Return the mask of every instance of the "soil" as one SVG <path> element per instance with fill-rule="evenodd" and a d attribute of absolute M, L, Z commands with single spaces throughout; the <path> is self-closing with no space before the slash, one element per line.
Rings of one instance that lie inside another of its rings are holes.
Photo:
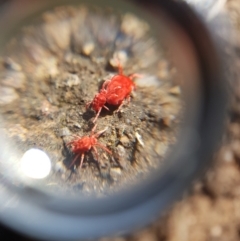
<path fill-rule="evenodd" d="M 162 47 L 151 34 L 150 27 L 148 23 L 138 18 L 132 13 L 117 13 L 110 9 L 106 10 L 81 6 L 77 8 L 69 7 L 59 7 L 52 11 L 46 12 L 40 17 L 24 27 L 8 42 L 1 60 L 0 114 L 2 118 L 0 122 L 1 131 L 10 145 L 13 155 L 17 154 L 13 162 L 18 162 L 23 153 L 31 148 L 39 148 L 48 154 L 52 163 L 52 170 L 49 176 L 39 182 L 50 190 L 59 191 L 69 191 L 74 194 L 93 192 L 100 196 L 141 180 L 153 169 L 161 165 L 171 145 L 175 143 L 180 121 L 182 105 L 180 87 L 174 84 L 174 68 L 167 59 Z M 125 75 L 137 73 L 143 76 L 134 79 L 137 87 L 132 93 L 130 104 L 126 100 L 120 111 L 116 112 L 117 106 L 108 106 L 110 110 L 103 110 L 97 121 L 96 132 L 107 129 L 99 138 L 99 142 L 112 151 L 112 156 L 98 148 L 98 159 L 91 150 L 85 154 L 83 166 L 79 169 L 79 158 L 72 166 L 71 164 L 77 153 L 72 152 L 71 147 L 67 143 L 81 137 L 90 135 L 94 125 L 92 121 L 96 114 L 91 108 L 86 109 L 86 104 L 93 99 L 100 89 L 104 81 L 111 78 L 118 72 L 118 59 L 123 67 Z M 16 165 L 11 162 L 10 168 Z M 7 162 L 0 165 L 8 166 Z"/>

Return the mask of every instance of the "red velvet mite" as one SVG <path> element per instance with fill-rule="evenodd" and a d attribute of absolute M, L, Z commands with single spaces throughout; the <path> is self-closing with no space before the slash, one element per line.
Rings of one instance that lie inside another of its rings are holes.
<path fill-rule="evenodd" d="M 133 74 L 128 76 L 124 76 L 122 67 L 119 62 L 118 67 L 118 74 L 113 76 L 111 79 L 107 80 L 103 83 L 102 87 L 99 93 L 95 95 L 93 101 L 87 104 L 87 109 L 90 105 L 92 107 L 91 108 L 97 112 L 96 116 L 93 121 L 95 123 L 103 107 L 104 108 L 108 110 L 110 110 L 105 106 L 106 102 L 107 104 L 119 106 L 117 110 L 117 112 L 119 111 L 123 104 L 126 98 L 129 102 L 130 100 L 130 95 L 131 93 L 136 87 L 135 83 L 132 81 L 134 77 L 140 77 L 140 75 L 138 74 Z"/>
<path fill-rule="evenodd" d="M 72 152 L 76 155 L 71 164 L 70 167 L 76 162 L 80 155 L 81 157 L 80 164 L 80 168 L 81 168 L 83 163 L 84 157 L 86 152 L 90 151 L 92 148 L 96 156 L 98 161 L 98 153 L 96 147 L 100 147 L 101 148 L 110 154 L 112 154 L 112 152 L 106 147 L 100 143 L 99 143 L 97 139 L 102 133 L 106 131 L 107 128 L 94 134 L 95 128 L 96 130 L 96 125 L 95 125 L 91 132 L 92 133 L 88 136 L 78 137 L 74 140 L 67 143 L 67 146 L 69 146 L 70 144 Z"/>

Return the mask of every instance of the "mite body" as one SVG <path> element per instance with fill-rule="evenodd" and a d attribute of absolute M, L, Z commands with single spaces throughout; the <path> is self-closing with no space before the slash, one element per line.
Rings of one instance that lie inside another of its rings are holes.
<path fill-rule="evenodd" d="M 117 110 L 118 112 L 122 106 L 125 99 L 129 99 L 127 100 L 130 101 L 130 95 L 131 93 L 136 87 L 135 83 L 132 81 L 134 77 L 138 77 L 141 75 L 135 74 L 130 75 L 126 77 L 123 73 L 122 67 L 119 63 L 118 68 L 118 74 L 114 76 L 110 79 L 105 81 L 99 93 L 95 95 L 93 101 L 87 104 L 87 109 L 90 105 L 92 107 L 91 108 L 97 112 L 96 116 L 93 121 L 95 123 L 103 107 L 104 108 L 108 110 L 109 110 L 105 104 L 107 104 L 119 106 Z"/>
<path fill-rule="evenodd" d="M 71 167 L 77 160 L 81 155 L 80 166 L 81 169 L 83 163 L 84 157 L 86 152 L 90 151 L 92 149 L 96 155 L 98 161 L 98 154 L 96 146 L 101 148 L 110 154 L 112 154 L 112 152 L 106 147 L 97 141 L 98 138 L 102 133 L 106 131 L 107 127 L 103 130 L 96 133 L 94 133 L 95 129 L 96 129 L 96 125 L 95 125 L 90 135 L 89 136 L 79 137 L 79 136 L 75 139 L 67 144 L 67 146 L 71 146 L 71 148 L 72 152 L 76 155 L 70 166 Z"/>
<path fill-rule="evenodd" d="M 106 101 L 108 104 L 115 105 L 120 105 L 122 104 L 124 99 L 129 99 L 130 97 L 131 92 L 135 89 L 135 84 L 132 80 L 131 76 L 129 77 L 122 75 L 119 74 L 114 76 L 113 77 L 110 81 L 104 83 L 104 87 L 106 88 L 107 93 L 106 97 Z"/>

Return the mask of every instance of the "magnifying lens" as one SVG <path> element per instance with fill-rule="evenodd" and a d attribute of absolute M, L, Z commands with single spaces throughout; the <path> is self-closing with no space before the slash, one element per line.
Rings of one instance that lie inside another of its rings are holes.
<path fill-rule="evenodd" d="M 0 106 L 0 126 L 1 130 L 0 145 L 0 223 L 18 232 L 34 238 L 46 240 L 62 240 L 91 239 L 118 233 L 125 233 L 145 225 L 155 218 L 187 188 L 193 179 L 206 168 L 222 131 L 226 98 L 222 67 L 216 47 L 207 29 L 186 4 L 169 1 L 30 1 L 14 1 L 2 6 L 0 43 L 1 49 Z"/>

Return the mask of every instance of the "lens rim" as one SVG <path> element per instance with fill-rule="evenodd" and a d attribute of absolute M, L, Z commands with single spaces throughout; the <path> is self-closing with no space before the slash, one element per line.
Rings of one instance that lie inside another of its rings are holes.
<path fill-rule="evenodd" d="M 217 145 L 222 133 L 227 100 L 226 89 L 226 83 L 222 69 L 222 64 L 219 52 L 216 48 L 216 44 L 213 40 L 208 30 L 204 24 L 190 8 L 184 3 L 167 0 L 157 1 L 155 0 L 141 1 L 131 0 L 133 2 L 158 14 L 157 9 L 159 8 L 174 20 L 187 34 L 193 44 L 196 51 L 200 69 L 202 74 L 201 79 L 203 96 L 201 100 L 201 108 L 199 114 L 199 119 L 195 126 L 200 141 L 193 151 L 184 150 L 178 157 L 179 163 L 191 166 L 191 168 L 183 168 L 180 173 L 175 170 L 172 173 L 168 172 L 161 179 L 157 178 L 132 192 L 122 196 L 117 195 L 108 199 L 88 201 L 88 203 L 65 200 L 56 200 L 53 198 L 45 196 L 41 205 L 37 205 L 28 199 L 35 191 L 29 189 L 24 191 L 25 197 L 16 188 L 15 190 L 10 188 L 4 192 L 1 200 L 12 198 L 14 193 L 18 204 L 12 209 L 7 207 L 1 208 L 1 212 L 0 216 L 1 222 L 19 232 L 36 238 L 40 238 L 50 240 L 70 240 L 96 238 L 107 235 L 123 232 L 129 232 L 146 224 L 161 213 L 166 207 L 182 194 L 194 179 L 202 173 L 209 164 L 211 156 Z M 28 213 L 37 218 L 26 218 Z M 71 212 L 77 208 L 78 212 Z"/>

